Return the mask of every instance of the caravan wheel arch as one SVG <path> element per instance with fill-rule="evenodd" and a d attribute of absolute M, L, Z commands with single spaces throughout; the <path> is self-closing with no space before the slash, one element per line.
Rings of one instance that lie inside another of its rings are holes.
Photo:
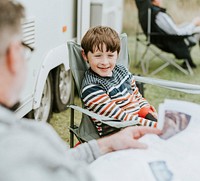
<path fill-rule="evenodd" d="M 45 57 L 39 72 L 35 89 L 33 97 L 33 101 L 32 110 L 28 115 L 29 118 L 33 118 L 40 121 L 49 121 L 50 117 L 51 117 L 52 109 L 56 112 L 60 112 L 64 110 L 70 99 L 71 83 L 71 78 L 68 57 L 68 51 L 66 45 L 67 44 L 64 44 L 49 51 Z"/>

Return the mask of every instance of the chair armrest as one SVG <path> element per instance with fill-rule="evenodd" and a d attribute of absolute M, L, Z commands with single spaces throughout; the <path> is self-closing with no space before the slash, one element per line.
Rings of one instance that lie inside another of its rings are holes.
<path fill-rule="evenodd" d="M 122 122 L 119 120 L 104 116 L 97 114 L 81 107 L 74 105 L 70 105 L 67 107 L 69 107 L 75 110 L 83 113 L 91 117 L 96 119 L 101 122 L 112 127 L 119 128 L 124 128 L 124 127 L 137 125 L 139 124 L 138 121 L 132 120 L 128 121 L 124 121 Z"/>

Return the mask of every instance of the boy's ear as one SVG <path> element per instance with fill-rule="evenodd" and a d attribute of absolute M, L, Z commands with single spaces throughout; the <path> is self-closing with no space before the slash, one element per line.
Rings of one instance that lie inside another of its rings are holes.
<path fill-rule="evenodd" d="M 87 61 L 87 57 L 84 51 L 85 50 L 81 50 L 81 53 L 84 60 Z"/>

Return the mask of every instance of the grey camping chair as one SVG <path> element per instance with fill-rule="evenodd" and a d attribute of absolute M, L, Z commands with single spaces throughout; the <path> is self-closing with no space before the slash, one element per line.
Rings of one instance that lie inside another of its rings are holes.
<path fill-rule="evenodd" d="M 80 142 L 86 142 L 90 140 L 100 138 L 93 123 L 90 117 L 94 117 L 99 115 L 95 115 L 89 111 L 82 108 L 74 105 L 70 105 L 71 109 L 70 128 L 70 146 L 73 147 L 74 145 L 74 134 Z M 82 80 L 85 72 L 88 68 L 88 66 L 81 56 L 81 46 L 75 42 L 71 41 L 72 42 L 68 42 L 68 47 L 70 60 L 70 64 L 71 72 L 75 82 L 79 96 L 80 98 L 80 89 Z M 200 94 L 200 85 L 194 85 L 176 82 L 165 80 L 159 79 L 155 79 L 147 77 L 138 76 L 134 75 L 138 88 L 143 95 L 143 89 L 142 91 L 143 86 L 138 86 L 138 84 L 141 85 L 142 83 L 146 84 L 150 84 L 164 88 L 183 92 L 188 93 L 196 94 Z M 128 48 L 127 45 L 127 35 L 125 34 L 120 35 L 121 41 L 121 50 L 118 62 L 124 64 L 127 68 L 129 64 Z M 108 121 L 105 122 L 111 126 L 119 128 L 133 125 L 137 124 L 135 122 L 127 121 L 122 123 L 113 121 L 113 118 L 109 123 L 109 118 L 103 116 L 99 116 L 97 119 L 105 123 L 104 119 Z M 74 110 L 76 110 L 83 113 L 80 125 L 76 126 L 74 122 Z M 72 94 L 75 92 L 72 90 Z"/>
<path fill-rule="evenodd" d="M 92 139 L 96 139 L 100 137 L 99 136 L 93 123 L 91 119 L 90 120 L 90 116 L 93 117 L 97 116 L 99 121 L 100 120 L 108 120 L 108 119 L 102 116 L 98 117 L 98 115 L 94 115 L 90 112 L 86 110 L 74 105 L 70 105 L 71 109 L 70 128 L 70 146 L 73 147 L 74 145 L 74 135 L 76 135 L 77 139 L 81 142 L 86 142 Z M 83 60 L 81 53 L 81 46 L 73 41 L 69 41 L 71 42 L 68 42 L 68 46 L 70 61 L 70 67 L 71 71 L 77 90 L 79 96 L 80 98 L 80 95 L 81 83 L 84 76 L 85 71 L 89 68 L 88 67 L 87 63 Z M 128 68 L 129 64 L 128 50 L 127 43 L 127 36 L 126 34 L 122 34 L 120 35 L 121 43 L 121 50 L 119 55 L 118 62 L 124 65 Z M 78 111 L 83 112 L 81 121 L 80 125 L 76 126 L 74 122 L 74 109 Z M 143 86 L 141 86 L 137 88 L 141 89 L 142 87 Z M 117 127 L 113 126 L 116 128 L 120 128 L 117 125 Z M 133 123 L 129 123 L 131 124 L 135 124 L 134 121 Z M 108 125 L 112 126 L 112 122 L 111 125 L 109 123 Z M 141 91 L 143 94 L 142 89 Z M 71 91 L 74 92 L 74 90 Z"/>
<path fill-rule="evenodd" d="M 150 74 L 153 75 L 159 72 L 169 65 L 171 65 L 185 74 L 188 75 L 188 74 L 193 75 L 193 72 L 190 66 L 188 61 L 193 59 L 192 58 L 190 53 L 191 47 L 195 45 L 188 42 L 188 45 L 185 41 L 185 38 L 192 35 L 170 35 L 165 32 L 158 27 L 155 22 L 155 15 L 159 10 L 159 8 L 152 5 L 150 0 L 135 0 L 136 6 L 138 10 L 138 19 L 142 29 L 143 33 L 139 32 L 136 33 L 136 42 L 135 55 L 135 59 L 137 59 L 138 46 L 138 42 L 142 43 L 146 48 L 139 60 L 139 64 L 140 62 L 142 67 L 143 73 L 148 73 L 150 62 L 157 57 L 157 58 L 161 59 L 164 63 L 153 71 Z M 183 69 L 179 64 L 177 60 L 185 62 L 187 69 Z M 169 53 L 175 57 L 169 58 L 162 53 Z M 149 53 L 147 57 L 148 52 L 152 52 L 152 57 Z"/>

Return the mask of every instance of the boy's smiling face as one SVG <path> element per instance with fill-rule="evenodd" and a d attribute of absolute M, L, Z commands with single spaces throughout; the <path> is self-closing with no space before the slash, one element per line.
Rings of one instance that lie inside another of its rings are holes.
<path fill-rule="evenodd" d="M 87 55 L 84 56 L 84 59 L 88 61 L 92 70 L 99 75 L 103 77 L 108 77 L 112 76 L 112 71 L 114 68 L 115 67 L 118 56 L 118 55 L 117 51 L 113 52 L 109 51 L 106 50 L 106 46 L 107 45 L 103 44 L 103 48 L 101 52 L 97 47 L 95 48 L 93 54 L 90 50 Z"/>

